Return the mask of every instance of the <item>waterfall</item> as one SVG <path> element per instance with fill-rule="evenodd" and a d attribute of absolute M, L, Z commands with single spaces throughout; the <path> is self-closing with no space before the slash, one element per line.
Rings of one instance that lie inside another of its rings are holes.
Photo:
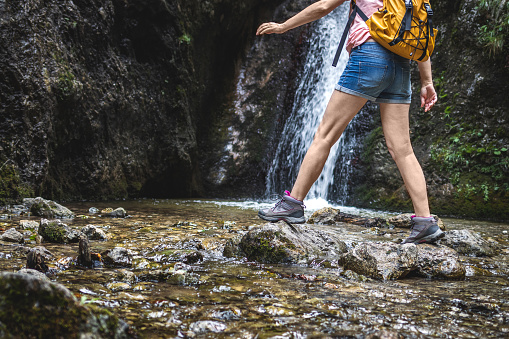
<path fill-rule="evenodd" d="M 316 22 L 311 35 L 310 47 L 300 79 L 293 106 L 292 114 L 287 120 L 266 181 L 266 194 L 279 193 L 286 189 L 290 189 L 297 175 L 300 164 L 312 141 L 315 132 L 323 115 L 327 104 L 341 73 L 345 67 L 349 54 L 344 50 L 337 67 L 332 67 L 332 61 L 347 20 L 348 5 L 342 5 L 333 12 Z M 348 173 L 348 162 L 347 157 L 349 144 L 355 141 L 354 134 L 349 132 L 350 125 L 338 142 L 333 147 L 321 175 L 312 187 L 306 199 L 323 199 L 328 200 L 330 192 L 335 191 L 336 202 L 343 202 L 347 191 Z"/>

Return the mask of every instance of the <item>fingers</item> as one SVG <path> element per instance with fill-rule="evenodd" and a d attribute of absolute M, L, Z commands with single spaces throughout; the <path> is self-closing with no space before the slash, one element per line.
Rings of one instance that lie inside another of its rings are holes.
<path fill-rule="evenodd" d="M 426 112 L 430 110 L 434 105 L 437 101 L 437 96 L 433 86 L 431 84 L 430 86 L 426 86 L 421 89 L 421 107 L 424 107 L 425 111 Z"/>
<path fill-rule="evenodd" d="M 272 22 L 267 22 L 269 23 L 265 23 L 261 24 L 257 30 L 256 35 L 270 34 L 275 33 L 279 33 L 280 28 L 280 24 Z"/>

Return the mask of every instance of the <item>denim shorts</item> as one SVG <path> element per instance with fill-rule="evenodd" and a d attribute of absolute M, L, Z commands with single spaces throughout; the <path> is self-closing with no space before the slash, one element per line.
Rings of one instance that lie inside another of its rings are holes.
<path fill-rule="evenodd" d="M 353 49 L 345 69 L 335 89 L 342 92 L 362 97 L 377 103 L 402 103 L 406 104 L 411 102 L 410 65 L 410 60 L 399 56 L 391 52 L 376 42 L 372 41 L 368 41 Z"/>

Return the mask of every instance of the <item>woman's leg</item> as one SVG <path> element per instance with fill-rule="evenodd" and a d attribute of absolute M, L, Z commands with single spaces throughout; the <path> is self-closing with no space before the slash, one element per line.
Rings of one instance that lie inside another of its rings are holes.
<path fill-rule="evenodd" d="M 388 149 L 400 172 L 408 192 L 412 200 L 414 209 L 416 215 L 422 217 L 426 217 L 430 216 L 425 178 L 421 167 L 414 154 L 410 139 L 409 122 L 409 104 L 380 104 L 381 117 L 383 130 Z"/>
<path fill-rule="evenodd" d="M 321 122 L 314 137 L 313 141 L 306 154 L 302 162 L 298 175 L 291 192 L 292 197 L 302 201 L 305 197 L 314 183 L 320 175 L 327 159 L 331 148 L 339 138 L 348 124 L 358 112 L 363 107 L 367 100 L 363 98 L 335 90 L 330 99 Z"/>

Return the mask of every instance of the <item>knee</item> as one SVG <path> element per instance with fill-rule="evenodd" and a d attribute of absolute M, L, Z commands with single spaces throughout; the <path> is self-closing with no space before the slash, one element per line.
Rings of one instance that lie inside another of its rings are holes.
<path fill-rule="evenodd" d="M 397 143 L 387 143 L 388 150 L 392 157 L 395 161 L 405 158 L 413 154 L 413 149 L 410 142 L 408 141 L 409 142 Z"/>

